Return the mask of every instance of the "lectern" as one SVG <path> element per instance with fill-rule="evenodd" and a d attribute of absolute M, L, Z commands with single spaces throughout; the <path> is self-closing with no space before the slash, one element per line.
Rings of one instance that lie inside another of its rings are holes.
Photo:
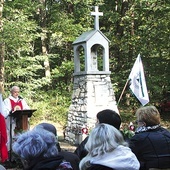
<path fill-rule="evenodd" d="M 32 110 L 17 110 L 13 112 L 12 112 L 9 114 L 10 118 L 10 153 L 9 158 L 11 162 L 12 154 L 12 118 L 16 119 L 16 129 L 20 131 L 21 129 L 21 131 L 25 131 L 29 129 L 28 122 L 28 118 L 32 116 L 33 112 L 37 111 L 36 110 L 37 109 Z"/>
<path fill-rule="evenodd" d="M 10 115 L 11 117 L 16 118 L 16 128 L 19 130 L 28 130 L 28 117 L 29 119 L 32 115 L 34 111 L 35 113 L 36 109 L 33 110 L 17 110 L 15 111 L 11 114 Z"/>

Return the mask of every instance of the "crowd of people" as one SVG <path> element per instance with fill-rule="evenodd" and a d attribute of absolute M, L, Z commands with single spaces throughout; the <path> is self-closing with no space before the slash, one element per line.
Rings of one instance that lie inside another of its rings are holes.
<path fill-rule="evenodd" d="M 106 109 L 97 113 L 96 118 L 97 120 L 95 126 L 87 137 L 79 145 L 74 152 L 63 151 L 58 141 L 57 134 L 57 130 L 55 126 L 46 122 L 38 124 L 32 129 L 15 136 L 10 149 L 19 157 L 25 170 L 99 170 L 160 170 L 158 169 L 170 170 L 170 131 L 169 131 L 161 126 L 161 120 L 159 112 L 155 106 L 143 106 L 136 110 L 136 118 L 137 128 L 135 129 L 135 133 L 133 137 L 128 139 L 124 136 L 120 129 L 122 121 L 121 120 L 121 116 L 113 110 Z M 9 114 L 18 109 L 28 109 L 29 107 L 24 99 L 19 96 L 20 87 L 13 86 L 9 98 L 4 100 L 4 114 L 2 115 L 6 121 L 7 130 L 8 132 Z M 8 159 L 7 155 L 2 161 L 2 154 L 1 156 L 1 163 Z M 14 120 L 12 120 L 13 129 L 16 125 Z M 11 142 L 9 138 L 2 139 Z M 2 129 L 0 135 L 2 134 Z"/>

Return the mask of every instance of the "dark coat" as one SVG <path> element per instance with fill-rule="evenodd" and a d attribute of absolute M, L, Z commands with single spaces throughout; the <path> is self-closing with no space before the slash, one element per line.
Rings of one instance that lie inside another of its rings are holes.
<path fill-rule="evenodd" d="M 38 158 L 36 160 L 36 158 L 31 162 L 28 168 L 25 169 L 27 170 L 57 170 L 57 169 L 61 163 L 62 163 L 64 158 L 62 157 L 64 156 L 60 156 L 58 155 L 57 157 L 49 158 L 40 158 L 42 159 Z M 70 169 L 65 169 L 68 170 Z"/>
<path fill-rule="evenodd" d="M 74 153 L 66 151 L 62 151 L 58 153 L 60 154 L 59 155 L 63 156 L 66 161 L 70 162 L 71 166 L 72 166 L 73 170 L 79 170 L 79 164 L 80 160 L 78 156 Z"/>
<path fill-rule="evenodd" d="M 85 148 L 85 144 L 86 144 L 88 140 L 88 135 L 78 146 L 74 152 L 80 159 L 80 160 L 84 158 L 88 153 Z"/>
<path fill-rule="evenodd" d="M 151 130 L 135 134 L 131 139 L 129 143 L 129 145 L 133 152 L 136 156 L 138 159 L 140 163 L 140 170 L 147 170 L 150 168 L 170 168 L 170 132 L 167 130 L 161 127 L 158 128 L 153 130 Z"/>
<path fill-rule="evenodd" d="M 102 165 L 94 164 L 92 165 L 92 166 L 87 169 L 88 170 L 115 170 L 113 169 Z"/>

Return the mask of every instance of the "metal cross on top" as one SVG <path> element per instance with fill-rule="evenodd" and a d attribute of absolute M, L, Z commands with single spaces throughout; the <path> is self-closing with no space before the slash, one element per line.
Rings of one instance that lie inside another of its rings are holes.
<path fill-rule="evenodd" d="M 103 12 L 99 12 L 98 10 L 98 6 L 95 6 L 95 12 L 91 12 L 91 15 L 95 16 L 95 29 L 98 30 L 99 30 L 99 16 L 103 16 Z"/>

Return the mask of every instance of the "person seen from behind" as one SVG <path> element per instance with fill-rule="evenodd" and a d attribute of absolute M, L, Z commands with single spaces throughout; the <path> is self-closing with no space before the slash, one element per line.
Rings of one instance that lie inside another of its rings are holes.
<path fill-rule="evenodd" d="M 71 165 L 74 170 L 79 170 L 79 164 L 80 160 L 78 156 L 75 154 L 71 152 L 63 150 L 60 146 L 60 144 L 58 141 L 57 144 L 56 143 L 59 153 L 57 153 L 61 156 L 63 156 L 66 161 L 69 162 L 70 162 Z M 57 133 L 57 129 L 56 128 L 53 124 L 44 122 L 42 123 L 41 123 L 35 126 L 34 129 L 38 128 L 42 128 L 49 131 L 50 132 L 52 132 L 56 137 L 58 139 Z"/>
<path fill-rule="evenodd" d="M 128 146 L 127 142 L 125 142 L 123 137 L 119 130 L 118 130 L 114 127 L 108 124 L 101 123 L 96 126 L 91 132 L 88 139 L 87 144 L 86 142 L 85 147 L 88 152 L 88 153 L 80 162 L 79 166 L 80 170 L 139 170 L 139 165 L 140 165 L 135 155 L 130 149 Z"/>
<path fill-rule="evenodd" d="M 99 112 L 98 112 L 96 116 L 97 120 L 96 124 L 101 123 L 105 123 L 110 125 L 114 127 L 119 130 L 120 129 L 121 121 L 120 115 L 114 111 L 109 109 L 104 109 L 106 110 L 103 110 Z M 85 149 L 85 145 L 88 139 L 88 135 L 80 144 L 76 149 L 74 152 L 76 154 L 77 154 L 80 159 L 80 160 L 86 156 L 87 154 L 87 150 Z"/>
<path fill-rule="evenodd" d="M 58 150 L 56 145 L 57 141 L 55 135 L 52 133 L 40 127 L 23 133 L 18 136 L 12 147 L 14 153 L 20 157 L 21 161 L 23 164 L 24 170 L 71 170 L 73 169 L 70 164 L 70 163 L 65 161 L 63 156 L 58 155 Z"/>
<path fill-rule="evenodd" d="M 140 170 L 150 170 L 150 168 L 156 168 L 163 169 L 170 168 L 170 132 L 164 128 L 160 125 L 161 121 L 160 114 L 156 107 L 154 106 L 146 106 L 139 108 L 136 112 L 137 124 L 138 126 L 136 130 L 135 134 L 130 140 L 129 146 L 138 159 L 140 163 Z"/>

